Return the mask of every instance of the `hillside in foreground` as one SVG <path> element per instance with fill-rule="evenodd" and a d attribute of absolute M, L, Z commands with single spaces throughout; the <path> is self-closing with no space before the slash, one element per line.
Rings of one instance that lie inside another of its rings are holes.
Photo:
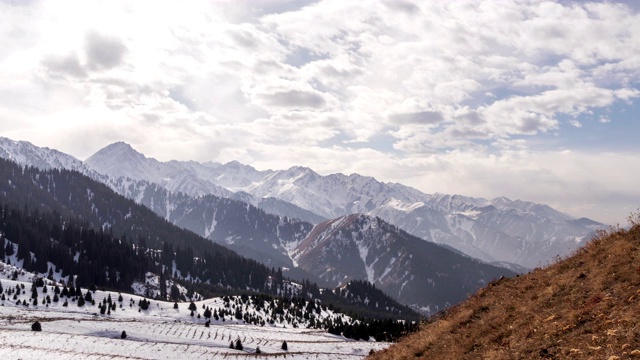
<path fill-rule="evenodd" d="M 434 318 L 420 330 L 387 349 L 372 355 L 371 359 L 562 359 L 570 358 L 589 359 L 640 359 L 640 248 L 640 213 L 629 217 L 631 226 L 628 230 L 618 229 L 601 233 L 573 256 L 542 269 L 537 269 L 526 275 L 510 279 L 501 279 L 484 288 L 463 303 Z"/>

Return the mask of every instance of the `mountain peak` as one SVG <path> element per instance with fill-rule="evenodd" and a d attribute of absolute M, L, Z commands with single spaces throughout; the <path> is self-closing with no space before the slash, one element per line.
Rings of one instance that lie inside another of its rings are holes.
<path fill-rule="evenodd" d="M 120 141 L 111 144 L 101 149 L 86 160 L 85 163 L 93 169 L 100 173 L 118 177 L 127 177 L 133 179 L 142 180 L 147 178 L 143 173 L 153 170 L 153 163 L 157 163 L 157 160 L 147 158 L 141 153 L 137 151 L 127 143 Z"/>
<path fill-rule="evenodd" d="M 119 153 L 130 153 L 139 155 L 144 156 L 143 154 L 135 150 L 131 145 L 127 143 L 122 141 L 118 141 L 108 145 L 103 148 L 96 153 L 92 157 L 98 154 L 103 153 L 112 153 L 110 154 Z"/>

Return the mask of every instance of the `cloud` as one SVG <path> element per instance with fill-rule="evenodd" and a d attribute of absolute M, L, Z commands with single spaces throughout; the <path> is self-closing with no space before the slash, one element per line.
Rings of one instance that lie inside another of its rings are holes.
<path fill-rule="evenodd" d="M 52 72 L 54 76 L 62 76 L 66 75 L 78 78 L 84 78 L 87 76 L 87 72 L 81 63 L 76 53 L 72 53 L 65 56 L 49 56 L 43 60 L 43 65 L 47 68 Z"/>
<path fill-rule="evenodd" d="M 579 120 L 574 119 L 570 119 L 569 122 L 570 125 L 575 127 L 577 128 L 581 128 L 582 126 L 581 122 L 577 121 Z"/>
<path fill-rule="evenodd" d="M 603 157 L 581 153 L 561 154 L 557 148 L 572 150 L 559 139 L 586 139 L 594 127 L 630 126 L 629 132 L 640 131 L 633 121 L 617 121 L 630 115 L 618 113 L 619 105 L 632 106 L 638 102 L 640 69 L 640 16 L 632 2 L 518 1 L 339 1 L 243 0 L 230 2 L 153 3 L 87 2 L 72 4 L 45 2 L 22 3 L 20 7 L 0 2 L 0 127 L 4 134 L 27 136 L 36 144 L 55 147 L 83 156 L 114 140 L 136 141 L 151 155 L 162 159 L 237 160 L 277 168 L 302 164 L 324 171 L 360 172 L 388 180 L 411 183 L 426 192 L 443 191 L 483 196 L 506 190 L 504 195 L 554 201 L 551 195 L 572 184 L 566 179 L 579 179 L 576 190 L 607 194 L 616 199 L 634 192 L 614 191 L 593 164 L 604 164 Z M 588 209 L 588 203 L 563 197 L 566 209 Z M 625 167 L 623 176 L 638 180 L 638 173 Z M 581 162 L 593 172 L 588 175 L 570 162 Z M 590 195 L 584 198 L 595 204 L 604 200 Z M 637 160 L 628 154 L 619 155 L 629 161 Z M 629 185 L 612 179 L 616 187 Z M 597 177 L 589 184 L 582 177 Z"/>
<path fill-rule="evenodd" d="M 94 31 L 90 31 L 86 34 L 85 43 L 85 48 L 87 59 L 88 67 L 95 70 L 106 70 L 114 68 L 121 64 L 127 51 L 126 47 L 122 41 L 116 37 L 104 35 Z"/>
<path fill-rule="evenodd" d="M 398 114 L 391 115 L 390 117 L 393 122 L 399 124 L 436 124 L 444 120 L 444 119 L 441 113 L 436 111 L 421 111 L 421 112 Z"/>
<path fill-rule="evenodd" d="M 409 15 L 412 15 L 420 11 L 419 7 L 415 4 L 411 2 L 407 1 L 387 1 L 383 4 L 391 9 L 403 12 Z"/>
<path fill-rule="evenodd" d="M 323 96 L 317 92 L 313 91 L 291 90 L 286 91 L 280 91 L 269 94 L 265 94 L 261 95 L 262 100 L 269 106 L 278 107 L 283 107 L 289 109 L 312 108 L 321 108 L 325 106 L 326 102 Z"/>

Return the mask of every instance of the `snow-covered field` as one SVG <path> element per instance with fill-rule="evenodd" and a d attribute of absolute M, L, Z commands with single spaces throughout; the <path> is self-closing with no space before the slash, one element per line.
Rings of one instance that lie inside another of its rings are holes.
<path fill-rule="evenodd" d="M 0 276 L 0 282 L 5 300 L 0 300 L 0 358 L 7 359 L 219 359 L 267 358 L 280 357 L 290 359 L 359 359 L 370 353 L 371 348 L 376 351 L 387 347 L 388 343 L 354 341 L 319 330 L 293 327 L 288 323 L 278 323 L 259 326 L 245 324 L 228 315 L 224 321 L 212 319 L 209 327 L 205 327 L 205 318 L 196 316 L 203 313 L 203 306 L 219 310 L 224 307 L 223 299 L 217 298 L 196 302 L 197 309 L 192 318 L 188 303 L 179 303 L 175 310 L 172 303 L 152 300 L 148 310 L 139 310 L 137 303 L 143 297 L 122 293 L 123 301 L 118 303 L 119 292 L 92 291 L 95 306 L 89 302 L 80 307 L 69 298 L 68 306 L 63 306 L 64 298 L 56 302 L 47 303 L 45 299 L 54 295 L 52 284 L 47 286 L 47 292 L 38 286 L 38 305 L 33 305 L 31 283 L 24 274 L 13 280 L 7 279 L 8 275 Z M 99 304 L 110 295 L 117 308 L 109 314 L 100 314 Z M 243 350 L 229 349 L 229 343 L 241 339 Z M 31 331 L 31 326 L 36 321 L 41 322 L 42 332 Z M 285 340 L 288 346 L 287 351 L 281 349 Z M 127 334 L 126 339 L 120 339 L 123 331 Z M 16 296 L 15 288 L 21 288 L 20 294 Z M 255 354 L 258 346 L 262 354 Z M 88 290 L 82 289 L 83 295 Z"/>

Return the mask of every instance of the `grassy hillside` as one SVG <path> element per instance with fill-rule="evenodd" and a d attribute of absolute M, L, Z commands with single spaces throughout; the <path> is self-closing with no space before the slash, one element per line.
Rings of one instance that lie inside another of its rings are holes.
<path fill-rule="evenodd" d="M 627 230 L 617 229 L 601 233 L 574 255 L 553 265 L 516 278 L 499 280 L 482 289 L 468 300 L 433 319 L 418 332 L 408 336 L 388 349 L 374 354 L 371 359 L 555 359 L 575 358 L 584 359 L 640 359 L 640 213 L 629 217 L 631 227 Z"/>

